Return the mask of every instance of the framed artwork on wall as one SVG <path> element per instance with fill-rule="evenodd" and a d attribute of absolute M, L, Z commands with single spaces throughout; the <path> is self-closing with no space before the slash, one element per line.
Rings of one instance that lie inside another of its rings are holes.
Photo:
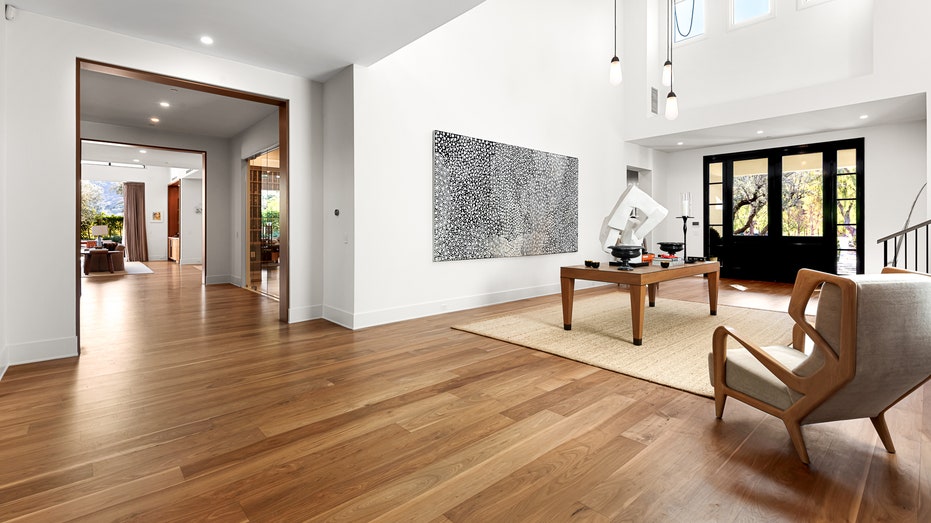
<path fill-rule="evenodd" d="M 441 131 L 433 131 L 433 182 L 434 198 L 433 221 L 433 261 L 444 261 L 539 255 L 578 251 L 578 159 L 572 157 Z"/>
<path fill-rule="evenodd" d="M 150 221 L 153 222 L 162 222 L 163 220 L 163 215 L 162 211 L 152 211 L 151 213 L 151 217 Z"/>

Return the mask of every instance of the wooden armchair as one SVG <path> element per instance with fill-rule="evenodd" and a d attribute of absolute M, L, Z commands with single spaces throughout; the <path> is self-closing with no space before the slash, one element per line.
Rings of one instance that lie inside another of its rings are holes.
<path fill-rule="evenodd" d="M 809 459 L 800 425 L 869 417 L 889 453 L 895 451 L 884 417 L 886 411 L 931 378 L 931 279 L 929 275 L 888 268 L 880 275 L 861 275 L 845 277 L 804 269 L 798 272 L 788 311 L 795 323 L 792 346 L 760 347 L 725 325 L 718 327 L 713 336 L 713 351 L 709 357 L 711 377 L 715 392 L 716 418 L 722 418 L 726 398 L 730 396 L 781 419 L 784 423 L 800 459 L 807 464 Z M 814 326 L 806 319 L 805 310 L 813 292 L 822 285 Z M 815 344 L 810 355 L 803 353 L 806 336 Z M 727 349 L 728 338 L 734 338 L 743 348 Z"/>

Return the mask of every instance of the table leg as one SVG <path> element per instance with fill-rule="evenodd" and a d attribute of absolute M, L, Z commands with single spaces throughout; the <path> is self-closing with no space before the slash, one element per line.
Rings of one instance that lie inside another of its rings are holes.
<path fill-rule="evenodd" d="M 644 318 L 644 303 L 646 295 L 645 290 L 645 286 L 629 285 L 630 295 L 633 338 L 634 345 L 642 345 Z"/>
<path fill-rule="evenodd" d="M 715 316 L 717 313 L 719 280 L 719 271 L 716 271 L 708 273 L 709 298 L 710 310 L 710 315 Z"/>
<path fill-rule="evenodd" d="M 90 271 L 91 259 L 91 255 L 88 251 L 84 256 L 85 257 L 84 262 L 84 266 L 83 270 L 85 275 L 89 275 Z"/>
<path fill-rule="evenodd" d="M 572 311 L 573 307 L 574 289 L 574 278 L 561 277 L 561 289 L 562 305 L 564 325 L 564 330 L 571 330 Z"/>
<path fill-rule="evenodd" d="M 114 273 L 114 266 L 110 252 L 106 252 L 106 256 L 108 263 L 108 268 L 110 273 Z"/>
<path fill-rule="evenodd" d="M 649 307 L 655 307 L 655 302 L 659 284 L 657 282 L 652 284 L 648 284 L 647 289 L 648 289 Z"/>

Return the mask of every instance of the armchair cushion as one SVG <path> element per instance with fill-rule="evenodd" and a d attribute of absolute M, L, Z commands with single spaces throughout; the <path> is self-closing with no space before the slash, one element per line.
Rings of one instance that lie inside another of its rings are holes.
<path fill-rule="evenodd" d="M 798 393 L 792 391 L 773 374 L 748 351 L 742 348 L 726 350 L 725 374 L 728 387 L 757 398 L 766 403 L 780 409 L 788 408 L 799 397 Z M 793 369 L 806 360 L 806 355 L 802 352 L 791 347 L 779 346 L 764 346 L 763 350 L 787 368 Z M 709 375 L 714 386 L 713 355 L 709 353 Z"/>

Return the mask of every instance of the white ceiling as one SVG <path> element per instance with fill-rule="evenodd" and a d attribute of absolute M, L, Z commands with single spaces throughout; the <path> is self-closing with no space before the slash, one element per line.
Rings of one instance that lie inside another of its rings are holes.
<path fill-rule="evenodd" d="M 277 106 L 222 96 L 145 81 L 126 78 L 82 69 L 81 74 L 81 120 L 133 127 L 143 127 L 166 132 L 224 138 L 231 138 L 271 114 L 277 112 Z M 159 106 L 160 102 L 169 102 L 170 108 Z M 157 124 L 150 121 L 151 116 L 160 120 Z"/>
<path fill-rule="evenodd" d="M 128 35 L 322 81 L 349 64 L 370 65 L 484 1 L 482 0 L 268 0 L 260 3 L 241 0 L 85 0 L 15 0 L 18 8 Z M 149 116 L 161 117 L 160 130 L 223 137 L 233 136 L 275 109 L 265 105 L 183 90 L 171 91 L 167 86 L 85 72 L 82 77 L 82 119 L 129 126 L 148 127 Z M 634 143 L 664 151 L 673 151 L 742 143 L 867 126 L 926 120 L 925 96 L 916 95 L 758 121 L 638 139 Z M 205 33 L 215 38 L 215 45 L 205 46 L 198 41 Z M 156 104 L 169 94 L 172 107 L 164 111 Z M 860 114 L 870 114 L 867 120 L 859 120 Z"/>
<path fill-rule="evenodd" d="M 174 167 L 188 169 L 197 169 L 199 172 L 187 177 L 200 178 L 202 165 L 202 154 L 147 147 L 130 146 L 122 144 L 100 143 L 82 140 L 82 160 L 91 161 L 143 165 L 155 167 Z"/>
<path fill-rule="evenodd" d="M 11 0 L 17 8 L 106 30 L 320 81 L 324 81 L 335 72 L 349 64 L 370 65 L 480 4 L 483 0 L 267 0 L 258 1 L 230 0 Z M 206 46 L 198 41 L 203 34 L 214 38 L 214 45 Z"/>
<path fill-rule="evenodd" d="M 728 145 L 871 126 L 895 124 L 925 120 L 927 111 L 924 93 L 913 95 L 886 99 L 822 110 L 736 124 L 696 130 L 635 140 L 631 143 L 667 152 Z M 868 115 L 867 119 L 860 119 L 861 115 Z"/>

